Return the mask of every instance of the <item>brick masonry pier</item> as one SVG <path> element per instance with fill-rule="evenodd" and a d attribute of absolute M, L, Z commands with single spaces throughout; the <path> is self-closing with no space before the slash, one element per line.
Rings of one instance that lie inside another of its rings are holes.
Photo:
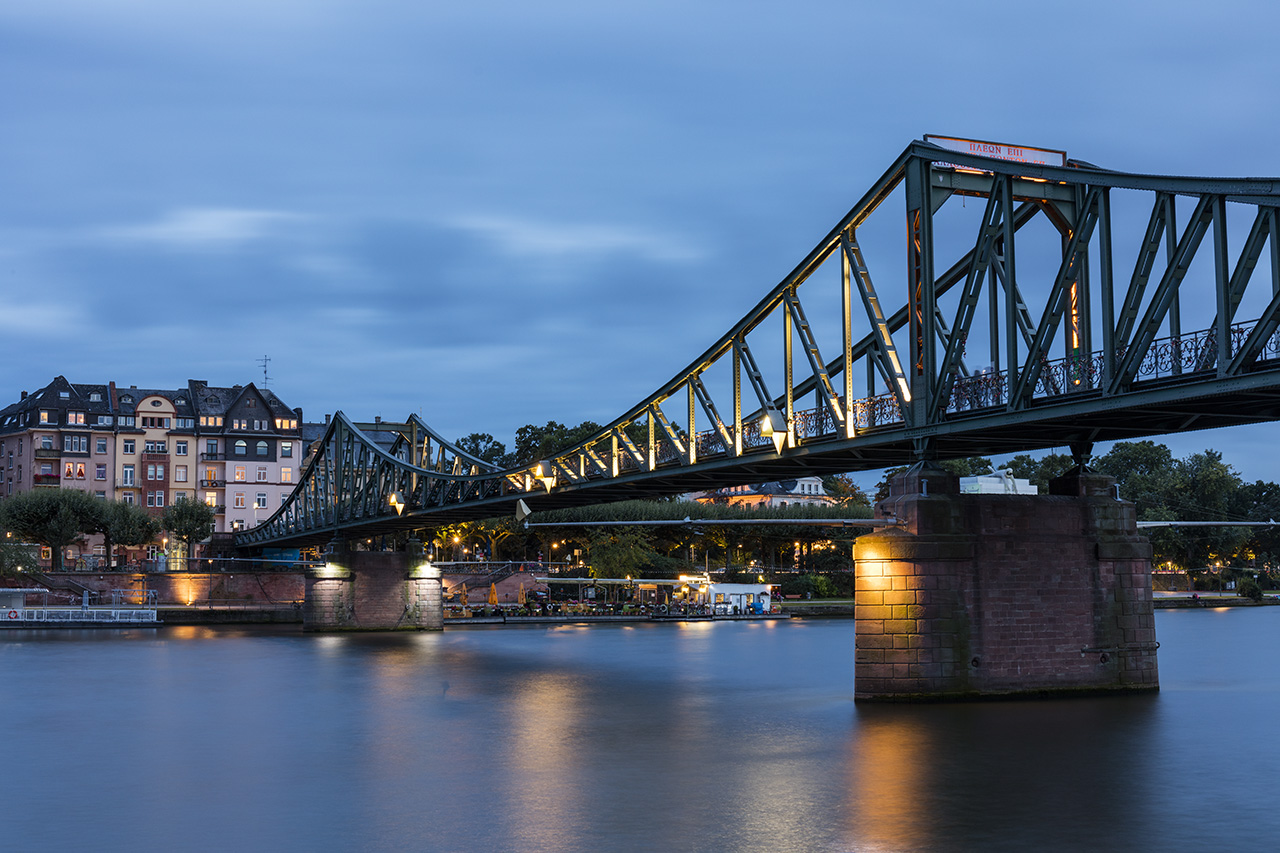
<path fill-rule="evenodd" d="M 337 546 L 330 552 L 328 565 L 306 574 L 303 616 L 304 631 L 442 630 L 443 616 L 440 574 L 426 562 L 420 545 L 411 541 L 408 550 L 399 552 L 371 552 L 349 551 Z"/>
<path fill-rule="evenodd" d="M 1049 496 L 960 495 L 957 479 L 940 468 L 923 462 L 894 479 L 890 496 L 877 507 L 878 515 L 895 517 L 903 524 L 860 537 L 855 545 L 855 699 L 862 701 L 928 701 L 1158 689 L 1149 543 L 1137 533 L 1134 505 L 1116 499 L 1112 479 L 1094 474 L 1071 474 L 1052 482 Z"/>

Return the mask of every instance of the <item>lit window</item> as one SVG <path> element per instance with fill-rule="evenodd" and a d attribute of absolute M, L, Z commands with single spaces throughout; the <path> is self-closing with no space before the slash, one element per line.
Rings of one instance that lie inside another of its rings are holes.
<path fill-rule="evenodd" d="M 77 464 L 76 469 L 76 479 L 86 479 L 86 464 L 82 462 Z"/>
<path fill-rule="evenodd" d="M 53 412 L 48 410 L 41 410 L 39 413 L 39 422 L 42 424 L 49 424 L 56 423 L 56 419 Z"/>
<path fill-rule="evenodd" d="M 85 423 L 85 413 L 81 412 L 69 412 L 67 415 L 67 424 L 84 425 Z"/>
<path fill-rule="evenodd" d="M 234 473 L 234 477 L 235 481 L 246 481 L 246 466 L 235 466 Z"/>
<path fill-rule="evenodd" d="M 292 483 L 292 467 L 282 467 L 280 476 L 282 483 Z"/>
<path fill-rule="evenodd" d="M 245 494 L 241 492 L 236 492 L 234 495 L 234 507 L 239 508 L 245 508 Z"/>

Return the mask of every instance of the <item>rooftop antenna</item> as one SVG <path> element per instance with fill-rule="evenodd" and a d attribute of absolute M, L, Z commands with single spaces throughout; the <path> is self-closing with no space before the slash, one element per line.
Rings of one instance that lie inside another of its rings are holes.
<path fill-rule="evenodd" d="M 267 366 L 271 359 L 265 355 L 261 358 L 255 360 L 262 365 L 263 373 L 263 386 L 269 385 L 270 379 L 268 375 Z"/>

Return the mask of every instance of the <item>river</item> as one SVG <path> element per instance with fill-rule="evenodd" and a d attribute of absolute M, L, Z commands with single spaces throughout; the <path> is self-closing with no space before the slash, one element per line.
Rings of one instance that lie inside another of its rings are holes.
<path fill-rule="evenodd" d="M 922 706 L 855 705 L 852 701 L 852 620 L 454 628 L 440 634 L 306 635 L 295 629 L 164 628 L 127 630 L 0 632 L 0 721 L 0 850 L 579 851 L 1271 850 L 1280 834 L 1276 797 L 1280 676 L 1271 651 L 1280 645 L 1280 608 L 1159 611 L 1161 692 L 1146 696 Z"/>

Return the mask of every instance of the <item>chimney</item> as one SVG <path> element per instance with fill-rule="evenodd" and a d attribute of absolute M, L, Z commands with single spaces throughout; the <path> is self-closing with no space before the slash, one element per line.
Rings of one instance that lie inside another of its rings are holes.
<path fill-rule="evenodd" d="M 327 425 L 330 423 L 331 415 L 327 414 L 326 414 L 324 418 L 324 424 Z"/>
<path fill-rule="evenodd" d="M 28 395 L 27 391 L 23 390 L 22 392 L 21 390 L 21 395 L 20 399 L 22 400 L 26 399 Z"/>

